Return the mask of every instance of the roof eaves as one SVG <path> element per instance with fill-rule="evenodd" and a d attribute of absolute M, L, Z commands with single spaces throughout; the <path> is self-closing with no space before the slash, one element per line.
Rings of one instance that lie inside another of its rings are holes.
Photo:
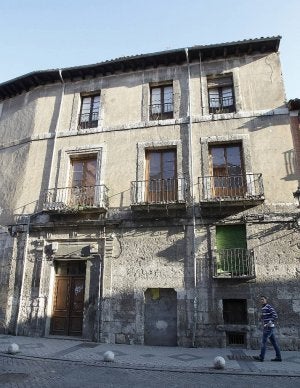
<path fill-rule="evenodd" d="M 61 68 L 61 74 L 72 80 L 75 78 L 83 78 L 87 75 L 95 76 L 98 74 L 105 74 L 117 71 L 133 70 L 140 67 L 143 68 L 150 66 L 167 65 L 173 63 L 182 63 L 186 60 L 185 53 L 186 48 L 180 48 L 163 51 L 122 57 L 93 64 Z M 196 58 L 199 52 L 203 52 L 207 54 L 208 59 L 214 56 L 223 57 L 228 55 L 228 50 L 231 50 L 231 56 L 234 52 L 234 46 L 237 50 L 240 48 L 247 52 L 252 51 L 254 45 L 268 51 L 277 51 L 279 46 L 281 36 L 276 36 L 272 37 L 260 38 L 208 45 L 200 45 L 192 46 L 187 48 Z M 16 78 L 7 81 L 0 84 L 0 99 L 8 98 L 32 87 L 53 82 L 61 82 L 60 73 L 60 69 L 50 69 L 31 72 Z"/>

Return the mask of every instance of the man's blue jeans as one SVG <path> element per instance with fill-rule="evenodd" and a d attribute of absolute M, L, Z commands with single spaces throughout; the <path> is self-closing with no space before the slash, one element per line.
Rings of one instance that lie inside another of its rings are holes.
<path fill-rule="evenodd" d="M 269 339 L 276 353 L 276 358 L 281 359 L 281 355 L 280 350 L 275 337 L 274 332 L 274 328 L 272 327 L 268 327 L 263 329 L 262 343 L 261 346 L 260 357 L 263 361 L 265 356 L 266 350 L 266 346 L 268 338 Z"/>

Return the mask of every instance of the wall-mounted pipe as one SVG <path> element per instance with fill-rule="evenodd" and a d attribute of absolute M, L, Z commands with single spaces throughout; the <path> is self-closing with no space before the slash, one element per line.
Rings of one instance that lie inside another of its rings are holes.
<path fill-rule="evenodd" d="M 194 186 L 193 158 L 192 146 L 193 142 L 192 119 L 192 114 L 191 91 L 191 82 L 190 65 L 188 47 L 185 50 L 187 64 L 188 80 L 188 114 L 189 118 L 188 125 L 188 136 L 189 158 L 189 178 L 191 198 L 192 216 L 192 255 L 194 271 L 194 288 L 193 311 L 193 318 L 192 341 L 192 346 L 195 346 L 196 327 L 197 319 L 197 264 L 196 260 L 195 231 L 196 227 L 195 216 L 195 209 Z"/>
<path fill-rule="evenodd" d="M 62 108 L 63 98 L 65 91 L 65 82 L 64 82 L 61 69 L 59 69 L 59 75 L 62 85 L 61 95 L 59 109 L 55 128 L 53 144 L 53 148 L 52 152 L 50 168 L 48 189 L 50 189 L 54 187 L 53 178 L 53 169 L 55 157 L 56 147 L 57 133 L 58 133 L 61 115 Z"/>

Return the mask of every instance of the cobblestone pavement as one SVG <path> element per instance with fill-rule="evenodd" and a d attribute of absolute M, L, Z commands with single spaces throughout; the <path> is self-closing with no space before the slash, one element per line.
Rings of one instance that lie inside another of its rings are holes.
<path fill-rule="evenodd" d="M 253 356 L 258 354 L 256 350 L 221 348 L 223 349 L 166 347 L 133 345 L 104 344 L 70 339 L 47 338 L 0 335 L 0 356 L 8 358 L 7 350 L 10 344 L 15 343 L 19 344 L 20 352 L 13 357 L 22 361 L 33 359 L 38 363 L 44 360 L 54 361 L 61 360 L 61 364 L 68 361 L 75 363 L 79 367 L 104 367 L 109 370 L 120 368 L 126 369 L 162 371 L 190 372 L 199 373 L 220 373 L 212 367 L 215 356 L 222 356 L 227 363 L 223 374 L 231 374 L 269 376 L 283 376 L 300 377 L 300 353 L 295 351 L 282 352 L 283 362 L 279 363 L 269 361 L 274 357 L 272 349 L 268 350 L 266 359 L 263 363 L 254 361 Z M 103 359 L 104 353 L 109 350 L 113 351 L 115 356 L 114 363 L 105 363 Z"/>
<path fill-rule="evenodd" d="M 12 357 L 0 356 L 0 387 L 6 388 L 56 388 L 65 387 L 80 388 L 85 387 L 94 388 L 119 387 L 152 388 L 163 387 L 187 387 L 191 388 L 208 387 L 221 388 L 225 387 L 236 388 L 245 387 L 250 388 L 260 386 L 272 386 L 272 388 L 294 388 L 300 385 L 300 377 L 278 376 L 258 376 L 231 374 L 227 375 L 222 372 L 216 373 L 202 373 L 186 372 L 125 369 L 121 367 L 117 368 L 111 368 L 107 366 L 94 366 L 81 364 L 77 362 L 63 361 L 58 361 L 43 359 L 23 359 Z"/>

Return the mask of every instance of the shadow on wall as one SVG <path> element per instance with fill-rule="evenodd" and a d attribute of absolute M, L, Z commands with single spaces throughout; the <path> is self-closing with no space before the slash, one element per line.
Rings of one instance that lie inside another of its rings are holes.
<path fill-rule="evenodd" d="M 288 237 L 294 241 L 295 241 L 295 238 L 299 232 L 299 231 L 295 229 L 291 222 L 286 224 L 279 224 L 268 227 L 263 230 L 256 233 L 251 234 L 247 235 L 249 240 L 253 239 L 257 239 L 259 240 L 263 238 L 272 236 L 271 238 L 264 242 L 259 241 L 259 243 L 255 246 L 252 248 L 257 248 L 266 244 L 268 244 L 272 242 L 278 241 L 287 237 Z M 276 231 L 277 232 L 283 231 L 286 230 L 286 233 L 278 236 L 275 235 Z M 296 246 L 296 241 L 295 244 Z"/>
<path fill-rule="evenodd" d="M 299 298 L 296 300 L 297 290 L 297 282 L 290 280 L 281 281 L 281 286 L 276 288 L 273 282 L 263 281 L 250 284 L 244 281 L 225 280 L 214 286 L 215 290 L 211 296 L 205 312 L 207 318 L 205 324 L 201 318 L 204 312 L 198 304 L 196 311 L 196 338 L 207 346 L 225 346 L 224 339 L 227 333 L 248 333 L 250 347 L 259 346 L 261 337 L 260 309 L 259 298 L 261 294 L 269 297 L 269 302 L 277 311 L 279 318 L 276 324 L 280 345 L 283 350 L 299 350 Z M 102 299 L 100 311 L 91 316 L 91 322 L 94 328 L 94 336 L 88 338 L 79 334 L 78 337 L 94 341 L 98 340 L 98 325 L 97 318 L 99 314 L 103 317 L 99 328 L 100 342 L 107 342 L 125 344 L 143 344 L 163 346 L 181 346 L 191 340 L 192 313 L 190 300 L 179 299 L 173 288 L 148 288 L 138 300 L 132 290 L 127 293 L 117 293 L 113 296 Z M 18 335 L 44 337 L 46 321 L 52 318 L 36 308 L 36 299 L 27 301 L 27 307 L 31 309 L 26 318 L 19 321 L 18 328 Z M 244 323 L 234 321 L 233 316 L 229 323 L 225 321 L 222 305 L 225 301 L 244 300 L 246 304 L 246 317 Z M 15 335 L 16 327 L 9 323 L 5 326 L 2 321 L 0 328 L 0 333 Z M 172 343 L 166 343 L 166 333 L 169 329 L 169 338 Z M 165 314 L 170 308 L 173 314 Z M 63 332 L 64 337 L 69 335 Z M 89 309 L 86 304 L 85 309 Z M 201 341 L 205 337 L 205 342 Z"/>
<path fill-rule="evenodd" d="M 289 125 L 289 118 L 287 114 L 279 115 L 274 116 L 274 111 L 276 110 L 283 109 L 287 109 L 287 105 L 282 105 L 277 107 L 272 110 L 264 112 L 264 115 L 247 120 L 244 124 L 238 127 L 238 129 L 246 129 L 250 131 L 248 132 L 253 132 L 257 131 L 271 127 L 278 126 Z M 276 120 L 274 120 L 274 117 L 276 117 Z"/>
<path fill-rule="evenodd" d="M 283 180 L 288 181 L 298 181 L 299 177 L 299 173 L 295 171 L 297 170 L 296 165 L 296 154 L 294 148 L 283 153 L 284 157 L 285 164 L 286 170 L 286 177 L 282 178 Z"/>
<path fill-rule="evenodd" d="M 290 119 L 287 114 L 274 116 L 273 110 L 265 113 L 265 115 L 248 120 L 243 125 L 238 128 L 241 129 L 246 129 L 250 132 L 255 132 L 269 127 L 280 126 L 290 126 Z M 286 176 L 281 178 L 282 180 L 289 181 L 298 181 L 300 172 L 297 160 L 298 155 L 296 153 L 297 145 L 299 142 L 298 138 L 299 136 L 292 133 L 292 141 L 295 148 L 283 152 L 283 161 L 285 166 L 286 172 Z M 276 108 L 277 109 L 287 109 L 286 105 L 283 105 Z M 273 118 L 276 117 L 276 120 Z M 272 133 L 269 134 L 272 136 Z"/>
<path fill-rule="evenodd" d="M 23 187 L 22 183 L 26 176 L 26 168 L 32 143 L 26 143 L 26 144 L 15 146 L 9 148 L 9 159 L 12 165 L 10 169 L 7 163 L 5 171 L 14 171 L 14 174 L 6 177 L 7 178 L 2 181 L 5 182 L 5 187 L 10 187 L 10 193 L 14 192 L 18 195 L 14 198 L 10 198 L 9 202 L 4 203 L 4 208 L 5 214 L 1 215 L 3 220 L 9 219 L 11 223 L 11 218 L 17 213 L 20 215 L 30 213 L 33 206 L 35 212 L 39 210 L 39 199 L 27 203 L 18 207 L 16 205 L 19 199 L 17 187 Z M 54 151 L 54 139 L 47 139 L 46 153 L 37 153 L 36 156 L 35 165 L 41 166 L 40 169 L 42 173 L 40 188 L 40 193 L 37 194 L 38 199 L 48 187 L 50 176 L 51 159 Z M 54 109 L 49 126 L 49 133 L 54 133 L 58 119 L 61 100 L 61 93 L 52 92 L 51 96 L 55 97 Z M 31 120 L 27 121 L 30 123 L 30 132 L 27 131 L 25 136 L 29 137 L 34 134 L 33 131 L 35 127 L 34 123 L 37 101 L 40 97 L 40 94 L 34 95 L 30 92 L 21 97 L 25 98 L 28 94 L 34 103 Z M 0 150 L 1 154 L 6 150 Z M 18 131 L 18 140 L 20 135 Z M 15 157 L 11 156 L 15 154 Z M 44 159 L 39 159 L 41 157 Z"/>

